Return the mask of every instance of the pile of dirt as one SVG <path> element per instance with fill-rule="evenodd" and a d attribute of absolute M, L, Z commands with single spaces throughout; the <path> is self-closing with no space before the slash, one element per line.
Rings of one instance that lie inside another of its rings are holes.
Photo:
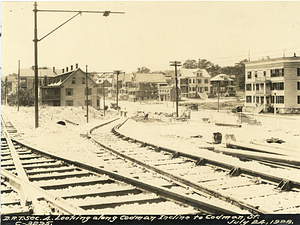
<path fill-rule="evenodd" d="M 179 106 L 183 106 L 187 108 L 189 108 L 196 104 L 197 106 L 198 104 L 198 110 L 217 110 L 218 108 L 218 102 L 200 102 L 198 103 L 186 102 L 184 103 L 179 103 Z M 220 102 L 219 105 L 219 110 L 231 110 L 237 107 L 237 106 L 241 106 L 241 102 L 239 101 L 228 101 L 224 102 Z"/>

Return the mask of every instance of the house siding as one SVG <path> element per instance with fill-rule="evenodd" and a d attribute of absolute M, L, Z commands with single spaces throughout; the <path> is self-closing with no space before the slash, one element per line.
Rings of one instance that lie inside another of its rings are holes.
<path fill-rule="evenodd" d="M 276 102 L 276 108 L 280 108 L 280 112 L 295 112 L 300 109 L 300 105 L 297 100 L 299 94 L 300 96 L 300 90 L 297 90 L 297 82 L 300 82 L 300 76 L 297 76 L 297 70 L 300 66 L 300 57 L 288 57 L 284 58 L 279 58 L 270 60 L 270 59 L 251 62 L 246 63 L 245 74 L 245 94 L 247 100 L 247 96 L 251 96 L 252 102 L 247 102 L 246 100 L 245 107 L 254 107 L 262 104 L 266 107 L 270 105 L 274 106 L 274 102 L 269 101 L 275 96 L 275 91 L 270 88 L 272 84 L 277 83 L 283 83 L 284 90 L 276 90 L 276 96 L 284 96 L 284 103 Z M 279 69 L 279 77 L 271 76 L 271 70 L 276 70 L 274 69 Z M 259 90 L 255 90 L 253 87 L 257 84 L 259 84 Z M 251 84 L 251 90 L 247 90 L 247 84 Z M 248 73 L 251 72 L 251 79 L 248 78 Z M 285 71 L 282 77 L 282 69 Z M 256 100 L 258 96 L 260 100 L 257 102 Z M 292 109 L 297 109 L 296 111 Z M 257 77 L 254 75 L 257 74 Z"/>

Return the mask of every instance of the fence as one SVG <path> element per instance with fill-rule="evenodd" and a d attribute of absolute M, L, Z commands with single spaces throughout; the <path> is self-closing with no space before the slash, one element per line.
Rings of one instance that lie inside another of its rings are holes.
<path fill-rule="evenodd" d="M 191 120 L 194 121 L 204 122 L 208 120 L 212 123 L 216 123 L 216 122 L 220 123 L 239 124 L 244 124 L 257 125 L 261 124 L 264 127 L 270 129 L 281 129 L 287 131 L 294 131 L 300 133 L 300 115 L 277 115 L 275 116 L 271 114 L 265 114 L 237 113 L 233 113 L 225 111 L 218 111 L 220 112 L 214 111 L 207 110 L 203 111 L 191 111 Z"/>

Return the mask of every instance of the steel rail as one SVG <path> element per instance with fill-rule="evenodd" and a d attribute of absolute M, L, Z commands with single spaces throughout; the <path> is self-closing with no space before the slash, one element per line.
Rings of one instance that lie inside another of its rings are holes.
<path fill-rule="evenodd" d="M 216 214 L 220 213 L 231 214 L 237 214 L 238 212 L 231 210 L 226 209 L 204 202 L 205 201 L 196 200 L 183 194 L 176 193 L 163 187 L 158 187 L 149 183 L 140 181 L 138 179 L 131 177 L 127 177 L 117 173 L 100 168 L 88 165 L 84 163 L 72 160 L 66 159 L 62 157 L 52 154 L 44 152 L 21 142 L 22 141 L 13 140 L 20 145 L 30 149 L 33 152 L 41 154 L 55 159 L 60 160 L 72 165 L 80 167 L 99 174 L 105 174 L 112 178 L 126 183 L 131 184 L 145 191 L 149 191 L 155 193 L 165 199 L 170 200 L 177 203 L 188 206 L 192 206 L 203 212 Z M 116 119 L 108 122 L 92 128 L 92 130 L 108 124 L 116 120 Z"/>
<path fill-rule="evenodd" d="M 300 187 L 300 183 L 297 181 L 288 181 L 282 177 L 278 177 L 268 174 L 262 173 L 258 171 L 248 170 L 250 169 L 237 167 L 226 163 L 222 163 L 217 161 L 208 159 L 200 158 L 196 156 L 185 153 L 175 151 L 171 149 L 160 147 L 150 143 L 146 143 L 142 141 L 132 138 L 126 136 L 119 131 L 117 131 L 129 118 L 122 123 L 117 125 L 112 129 L 112 133 L 124 139 L 123 140 L 141 143 L 142 145 L 141 147 L 151 146 L 158 151 L 162 150 L 173 154 L 173 156 L 178 157 L 180 156 L 187 157 L 196 161 L 196 164 L 200 165 L 209 164 L 220 167 L 230 170 L 230 174 L 233 176 L 237 176 L 241 174 L 247 174 L 255 177 L 259 177 L 263 180 L 266 180 L 272 183 L 272 182 L 278 185 L 277 188 L 280 188 L 282 190 L 289 190 L 294 189 Z M 219 198 L 238 206 L 242 208 L 248 209 L 251 213 L 262 213 L 264 214 L 268 212 L 260 210 L 256 207 L 240 201 L 232 197 L 227 196 L 213 190 L 194 183 L 177 176 L 171 174 L 130 157 L 115 150 L 108 146 L 106 146 L 95 139 L 90 133 L 92 139 L 97 143 L 102 146 L 123 157 L 147 168 L 153 170 L 178 182 L 189 186 L 197 190 Z"/>
<path fill-rule="evenodd" d="M 108 149 L 116 154 L 117 154 L 124 158 L 144 167 L 151 170 L 156 172 L 171 179 L 172 179 L 172 181 L 180 185 L 184 184 L 184 185 L 194 189 L 198 191 L 200 191 L 211 196 L 213 196 L 223 200 L 227 202 L 229 202 L 236 206 L 238 206 L 243 209 L 246 209 L 252 213 L 267 214 L 268 212 L 258 209 L 255 207 L 246 203 L 244 203 L 234 198 L 219 193 L 211 189 L 202 186 L 198 184 L 185 179 L 179 177 L 150 165 L 142 162 L 126 155 L 115 150 L 110 147 L 103 144 L 93 137 L 91 135 L 91 139 L 96 143 L 103 147 Z"/>
<path fill-rule="evenodd" d="M 257 177 L 257 176 L 266 181 L 272 182 L 278 184 L 284 180 L 286 180 L 286 178 L 284 177 L 276 176 L 249 169 L 244 167 L 237 167 L 233 165 L 221 162 L 216 161 L 211 159 L 204 158 L 200 158 L 197 156 L 182 152 L 180 152 L 167 148 L 158 146 L 154 144 L 141 141 L 127 136 L 123 133 L 122 133 L 118 130 L 127 120 L 121 124 L 117 126 L 114 127 L 112 131 L 114 133 L 120 137 L 126 137 L 128 140 L 132 140 L 136 142 L 142 143 L 142 145 L 146 146 L 150 146 L 154 148 L 160 148 L 157 150 L 160 150 L 168 152 L 175 155 L 176 153 L 176 157 L 183 156 L 181 157 L 186 157 L 194 160 L 200 162 L 201 165 L 207 164 L 216 166 L 221 167 L 230 171 L 238 169 L 238 173 L 240 174 L 244 174 Z M 300 181 L 290 180 L 291 186 L 296 189 L 300 189 Z"/>
<path fill-rule="evenodd" d="M 12 186 L 17 189 L 21 191 L 20 186 L 24 183 L 32 190 L 35 195 L 38 201 L 43 199 L 49 202 L 57 209 L 65 214 L 70 214 L 81 215 L 87 213 L 82 209 L 69 203 L 65 200 L 60 197 L 57 197 L 50 194 L 46 191 L 36 185 L 33 184 L 29 181 L 24 182 L 18 177 L 14 175 L 6 170 L 2 168 L 1 169 L 1 175 L 3 175 L 10 184 Z M 41 208 L 40 211 L 37 215 L 41 215 Z"/>
<path fill-rule="evenodd" d="M 196 200 L 185 195 L 181 194 L 171 191 L 166 188 L 156 186 L 149 183 L 140 181 L 136 178 L 124 176 L 120 174 L 100 168 L 86 164 L 81 162 L 68 159 L 52 154 L 44 152 L 19 141 L 18 142 L 20 145 L 30 149 L 34 152 L 42 154 L 49 157 L 55 158 L 56 160 L 60 160 L 72 165 L 94 172 L 100 174 L 105 174 L 114 179 L 133 185 L 145 191 L 149 191 L 155 193 L 160 196 L 168 200 L 174 201 L 181 204 L 188 206 L 192 206 L 196 208 L 209 214 L 210 213 L 219 214 L 217 213 L 233 214 L 237 214 L 238 212 L 231 210 L 224 209 L 220 207 L 204 202 L 205 201 Z"/>
<path fill-rule="evenodd" d="M 5 123 L 3 117 L 1 117 L 1 121 L 3 125 L 2 128 L 2 133 L 4 137 L 5 138 L 11 154 L 15 167 L 17 174 L 20 179 L 19 186 L 20 184 L 19 194 L 21 198 L 20 202 L 22 207 L 26 207 L 30 208 L 33 207 L 32 210 L 38 213 L 39 211 L 37 205 L 37 199 L 31 195 L 30 191 L 26 183 L 24 183 L 29 181 L 29 180 L 24 168 L 23 167 L 21 161 L 17 152 L 13 144 L 10 136 L 6 128 Z"/>

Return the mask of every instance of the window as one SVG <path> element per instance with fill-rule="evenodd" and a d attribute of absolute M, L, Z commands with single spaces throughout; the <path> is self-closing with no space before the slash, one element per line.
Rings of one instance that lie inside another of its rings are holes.
<path fill-rule="evenodd" d="M 298 99 L 297 103 L 300 104 L 300 96 L 298 94 L 297 99 L 298 97 L 297 101 Z"/>
<path fill-rule="evenodd" d="M 300 68 L 297 68 L 297 76 L 300 76 Z"/>
<path fill-rule="evenodd" d="M 277 82 L 275 83 L 271 83 L 271 90 L 284 90 L 284 82 Z"/>
<path fill-rule="evenodd" d="M 88 100 L 88 105 L 92 106 L 90 105 L 92 105 L 92 100 Z M 86 99 L 85 101 L 85 106 L 86 104 Z"/>
<path fill-rule="evenodd" d="M 263 76 L 266 76 L 266 71 L 263 71 Z"/>
<path fill-rule="evenodd" d="M 251 91 L 251 84 L 246 84 L 246 91 Z"/>
<path fill-rule="evenodd" d="M 257 71 L 255 71 L 255 77 L 257 77 Z"/>
<path fill-rule="evenodd" d="M 198 84 L 201 84 L 202 80 L 200 79 L 198 79 L 197 83 L 198 81 Z"/>
<path fill-rule="evenodd" d="M 256 103 L 259 103 L 259 97 L 256 97 Z"/>
<path fill-rule="evenodd" d="M 284 102 L 284 96 L 276 96 L 276 100 L 276 104 L 283 104 Z M 271 96 L 271 103 L 275 103 L 274 100 L 274 98 L 275 96 Z"/>
<path fill-rule="evenodd" d="M 208 83 L 208 79 L 205 79 L 204 82 L 206 85 Z"/>
<path fill-rule="evenodd" d="M 88 95 L 92 95 L 92 88 L 89 88 L 88 91 Z M 86 96 L 86 87 L 84 90 Z"/>
<path fill-rule="evenodd" d="M 73 100 L 66 100 L 66 106 L 73 106 Z"/>
<path fill-rule="evenodd" d="M 259 84 L 256 84 L 256 89 L 258 92 L 259 88 Z"/>
<path fill-rule="evenodd" d="M 300 82 L 297 82 L 297 90 L 300 90 Z"/>
<path fill-rule="evenodd" d="M 271 76 L 272 77 L 279 77 L 284 76 L 284 68 L 280 69 L 274 69 L 270 70 Z"/>
<path fill-rule="evenodd" d="M 82 77 L 82 84 L 85 84 L 85 77 Z"/>
<path fill-rule="evenodd" d="M 252 96 L 246 96 L 246 101 L 247 103 L 251 103 L 252 101 Z"/>
<path fill-rule="evenodd" d="M 208 92 L 208 87 L 204 87 L 205 91 Z"/>
<path fill-rule="evenodd" d="M 76 84 L 76 77 L 72 77 L 72 84 Z"/>
<path fill-rule="evenodd" d="M 251 71 L 248 71 L 247 74 L 247 78 L 250 79 L 251 79 L 252 75 L 251 76 Z"/>
<path fill-rule="evenodd" d="M 283 104 L 284 102 L 284 96 L 276 96 L 276 103 Z"/>
<path fill-rule="evenodd" d="M 71 88 L 66 88 L 66 95 L 68 96 L 72 96 L 73 94 L 73 89 Z"/>

